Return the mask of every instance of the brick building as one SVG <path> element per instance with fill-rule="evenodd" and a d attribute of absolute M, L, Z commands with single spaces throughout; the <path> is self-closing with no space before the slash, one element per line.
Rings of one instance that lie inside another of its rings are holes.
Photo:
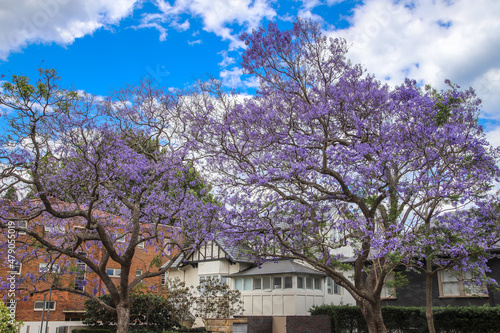
<path fill-rule="evenodd" d="M 22 257 L 21 263 L 10 266 L 6 252 L 2 250 L 2 258 L 0 274 L 0 280 L 3 286 L 0 290 L 0 295 L 6 304 L 15 310 L 15 319 L 24 322 L 20 333 L 38 333 L 43 318 L 42 332 L 51 333 L 56 333 L 57 328 L 64 326 L 83 326 L 82 321 L 85 311 L 84 303 L 87 298 L 67 291 L 55 290 L 50 290 L 51 283 L 55 283 L 66 288 L 80 290 L 99 295 L 106 293 L 104 284 L 95 272 L 90 271 L 83 262 L 68 257 L 53 261 L 51 265 L 46 262 L 47 251 L 33 242 L 33 237 L 20 230 L 15 235 L 16 253 Z M 150 265 L 153 260 L 157 261 L 159 252 L 162 247 L 152 241 L 146 244 L 142 243 L 137 246 L 132 262 L 129 283 L 137 276 L 148 271 L 158 271 L 160 265 Z M 165 283 L 166 274 L 147 279 L 135 287 L 141 290 L 158 290 L 160 286 Z M 106 266 L 106 273 L 117 286 L 121 273 L 120 265 L 110 259 Z M 13 278 L 25 280 L 16 288 L 16 302 L 10 302 L 6 299 L 9 294 L 9 279 Z M 96 242 L 91 246 L 86 248 L 86 252 L 91 252 L 94 259 L 100 262 L 104 253 L 101 243 Z M 27 229 L 36 228 L 41 233 L 57 232 L 53 226 L 41 226 L 35 222 L 32 226 L 23 222 L 17 222 L 19 226 Z M 78 231 L 79 223 L 68 223 L 57 237 L 69 238 Z M 121 227 L 109 232 L 118 234 L 114 242 L 115 246 L 128 245 L 126 232 Z M 3 244 L 7 243 L 8 232 L 6 228 L 0 237 Z M 31 277 L 44 275 L 46 281 L 39 280 L 35 281 Z M 164 253 L 163 262 L 169 259 L 168 253 Z M 19 244 L 31 244 L 21 250 Z M 46 290 L 42 293 L 33 293 L 34 290 Z"/>

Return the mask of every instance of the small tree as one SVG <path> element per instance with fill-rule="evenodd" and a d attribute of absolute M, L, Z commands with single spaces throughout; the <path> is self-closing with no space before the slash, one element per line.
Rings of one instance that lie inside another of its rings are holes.
<path fill-rule="evenodd" d="M 192 308 L 195 301 L 194 290 L 194 286 L 187 287 L 184 281 L 182 281 L 178 278 L 173 279 L 167 279 L 165 287 L 166 291 L 166 295 L 167 302 L 171 311 L 171 318 L 174 325 L 178 327 L 182 327 L 183 321 L 190 319 L 190 312 Z"/>
<path fill-rule="evenodd" d="M 227 284 L 216 278 L 209 277 L 201 282 L 197 288 L 199 292 L 199 296 L 196 300 L 196 316 L 204 319 L 207 318 L 229 318 L 242 313 L 243 305 L 240 291 L 231 289 Z"/>
<path fill-rule="evenodd" d="M 14 314 L 10 312 L 10 310 L 2 303 L 4 302 L 0 302 L 0 332 L 5 333 L 18 333 L 20 328 L 22 324 L 22 322 L 16 321 L 15 318 Z"/>

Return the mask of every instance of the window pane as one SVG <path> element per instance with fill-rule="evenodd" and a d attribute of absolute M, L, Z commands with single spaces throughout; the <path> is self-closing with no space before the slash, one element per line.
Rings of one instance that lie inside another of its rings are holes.
<path fill-rule="evenodd" d="M 259 278 L 254 278 L 253 281 L 253 288 L 254 290 L 258 290 L 262 289 L 261 283 L 261 279 Z"/>
<path fill-rule="evenodd" d="M 314 288 L 317 290 L 321 290 L 322 288 L 321 284 L 322 280 L 323 279 L 316 277 L 318 278 L 314 278 Z"/>
<path fill-rule="evenodd" d="M 443 296 L 448 295 L 460 295 L 460 284 L 456 277 L 451 274 L 450 272 L 446 271 L 441 271 L 441 277 L 443 293 Z"/>
<path fill-rule="evenodd" d="M 242 287 L 243 283 L 243 279 L 241 278 L 236 278 L 235 281 L 235 288 L 236 290 L 240 290 L 240 292 L 243 288 Z"/>
<path fill-rule="evenodd" d="M 289 289 L 293 288 L 292 277 L 285 277 L 284 286 L 285 289 Z"/>
<path fill-rule="evenodd" d="M 303 283 L 303 277 L 297 277 L 297 288 L 302 289 L 304 288 Z"/>
<path fill-rule="evenodd" d="M 270 277 L 264 277 L 262 278 L 263 282 L 263 289 L 269 290 L 270 288 L 271 290 L 271 286 Z"/>
<path fill-rule="evenodd" d="M 244 278 L 244 290 L 252 290 L 252 279 L 250 278 Z"/>
<path fill-rule="evenodd" d="M 341 294 L 341 289 L 340 285 L 338 285 L 334 280 L 333 283 L 334 288 L 333 290 L 334 294 L 339 295 Z"/>
<path fill-rule="evenodd" d="M 221 277 L 220 281 L 221 281 L 222 284 L 227 284 L 227 277 Z"/>
<path fill-rule="evenodd" d="M 309 289 L 313 289 L 313 279 L 311 277 L 307 277 L 306 280 L 306 288 Z"/>
<path fill-rule="evenodd" d="M 137 269 L 136 272 L 136 277 L 140 276 L 141 274 L 142 276 L 142 270 Z"/>
<path fill-rule="evenodd" d="M 333 295 L 333 280 L 331 278 L 327 278 L 327 293 L 331 295 L 332 293 Z"/>
<path fill-rule="evenodd" d="M 282 287 L 282 281 L 281 277 L 274 277 L 273 280 L 273 289 L 281 289 Z"/>
<path fill-rule="evenodd" d="M 443 282 L 443 294 L 446 295 L 460 295 L 460 288 L 458 280 L 457 282 Z"/>

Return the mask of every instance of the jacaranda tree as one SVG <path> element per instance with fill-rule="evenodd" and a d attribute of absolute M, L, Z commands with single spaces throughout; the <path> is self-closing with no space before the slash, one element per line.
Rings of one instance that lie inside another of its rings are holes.
<path fill-rule="evenodd" d="M 48 265 L 38 273 L 22 274 L 18 282 L 24 288 L 31 286 L 29 293 L 47 292 L 49 288 L 87 296 L 117 315 L 117 333 L 128 332 L 130 309 L 130 291 L 140 282 L 165 273 L 169 266 L 164 264 L 184 251 L 190 251 L 212 236 L 217 209 L 188 159 L 191 153 L 188 145 L 175 137 L 177 129 L 169 123 L 169 113 L 177 109 L 175 93 L 164 93 L 146 79 L 140 86 L 120 92 L 117 96 L 129 96 L 127 104 L 117 97 L 104 100 L 88 95 L 64 90 L 57 86 L 57 76 L 53 70 L 41 70 L 39 82 L 32 84 L 25 76 L 13 76 L 11 81 L 4 84 L 0 97 L 0 103 L 4 108 L 6 125 L 0 137 L 0 156 L 2 167 L 0 192 L 6 193 L 14 187 L 19 195 L 17 200 L 4 199 L 0 203 L 0 226 L 6 233 L 8 226 L 27 235 L 17 238 L 16 258 L 21 262 L 36 258 L 44 260 Z M 131 265 L 141 243 L 154 248 L 158 255 L 140 275 L 130 274 Z M 107 273 L 106 269 L 110 263 L 122 270 L 117 284 Z M 111 306 L 95 296 L 99 293 L 108 293 L 112 299 Z M 95 282 L 79 278 L 90 272 L 87 277 L 95 276 Z M 3 244 L 2 250 L 7 254 L 7 245 Z"/>
<path fill-rule="evenodd" d="M 430 223 L 447 211 L 454 211 L 473 206 L 481 198 L 485 198 L 497 173 L 498 151 L 490 147 L 477 121 L 480 104 L 472 89 L 462 91 L 453 86 L 439 93 L 424 89 L 410 79 L 392 89 L 346 59 L 347 47 L 345 40 L 325 38 L 316 22 L 298 20 L 291 30 L 281 31 L 275 24 L 241 36 L 247 46 L 242 63 L 245 71 L 261 80 L 256 96 L 247 99 L 223 93 L 213 82 L 204 83 L 186 108 L 185 118 L 191 122 L 191 133 L 198 142 L 199 155 L 204 157 L 227 210 L 228 241 L 246 243 L 262 258 L 298 258 L 326 273 L 349 292 L 360 305 L 370 332 L 385 332 L 380 303 L 382 287 L 391 271 L 415 253 L 424 253 L 425 224 Z M 445 224 L 452 232 L 460 234 L 461 219 L 449 215 Z M 347 247 L 355 249 L 351 265 L 346 265 L 342 252 Z M 493 232 L 491 220 L 475 219 L 474 228 L 488 227 Z M 347 268 L 355 271 L 353 280 L 343 273 Z"/>

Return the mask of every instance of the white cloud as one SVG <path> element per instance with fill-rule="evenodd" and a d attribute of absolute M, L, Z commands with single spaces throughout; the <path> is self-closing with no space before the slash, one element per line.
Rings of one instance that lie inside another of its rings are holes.
<path fill-rule="evenodd" d="M 272 19 L 276 14 L 275 10 L 270 7 L 270 0 L 234 0 L 230 1 L 224 0 L 176 0 L 173 5 L 163 0 L 157 0 L 156 4 L 162 13 L 162 19 L 154 18 L 163 22 L 177 22 L 182 14 L 188 14 L 194 17 L 201 17 L 203 22 L 203 30 L 213 33 L 225 40 L 229 40 L 231 44 L 229 49 L 235 49 L 243 45 L 234 34 L 229 25 L 236 23 L 249 29 L 258 27 L 263 18 Z"/>
<path fill-rule="evenodd" d="M 254 77 L 250 77 L 247 79 L 242 79 L 243 73 L 243 69 L 235 67 L 229 70 L 227 69 L 222 70 L 219 74 L 220 78 L 222 79 L 222 83 L 226 86 L 232 88 L 255 88 L 259 86 L 258 78 Z"/>
<path fill-rule="evenodd" d="M 500 145 L 500 127 L 496 127 L 496 128 L 490 131 L 486 132 L 486 137 L 490 144 L 495 147 L 499 147 Z"/>
<path fill-rule="evenodd" d="M 13 1 L 9 0 L 0 0 L 0 60 L 6 60 L 9 54 L 20 50 L 30 43 L 57 43 L 65 45 L 70 44 L 76 39 L 91 33 L 100 28 L 116 24 L 123 18 L 130 15 L 139 0 L 42 0 L 38 1 L 26 0 Z"/>
<path fill-rule="evenodd" d="M 199 40 L 189 41 L 188 40 L 188 44 L 191 46 L 199 44 L 202 44 L 203 43 L 201 39 L 197 39 Z"/>
<path fill-rule="evenodd" d="M 228 54 L 227 50 L 224 50 L 218 53 L 218 54 L 222 55 L 223 59 L 218 65 L 223 68 L 225 68 L 235 63 L 236 62 L 234 58 L 228 56 Z"/>
<path fill-rule="evenodd" d="M 364 5 L 358 6 L 354 9 L 354 14 L 350 19 L 351 26 L 347 29 L 328 32 L 333 37 L 344 36 L 351 45 L 349 56 L 353 61 L 362 64 L 380 79 L 386 79 L 392 84 L 400 84 L 406 76 L 442 88 L 444 80 L 449 79 L 463 87 L 475 86 L 484 102 L 485 114 L 492 118 L 500 119 L 499 81 L 500 77 L 500 58 L 497 54 L 500 47 L 500 0 L 479 0 L 475 1 L 463 0 L 423 0 L 419 1 L 403 0 L 396 3 L 391 0 L 366 0 Z"/>

